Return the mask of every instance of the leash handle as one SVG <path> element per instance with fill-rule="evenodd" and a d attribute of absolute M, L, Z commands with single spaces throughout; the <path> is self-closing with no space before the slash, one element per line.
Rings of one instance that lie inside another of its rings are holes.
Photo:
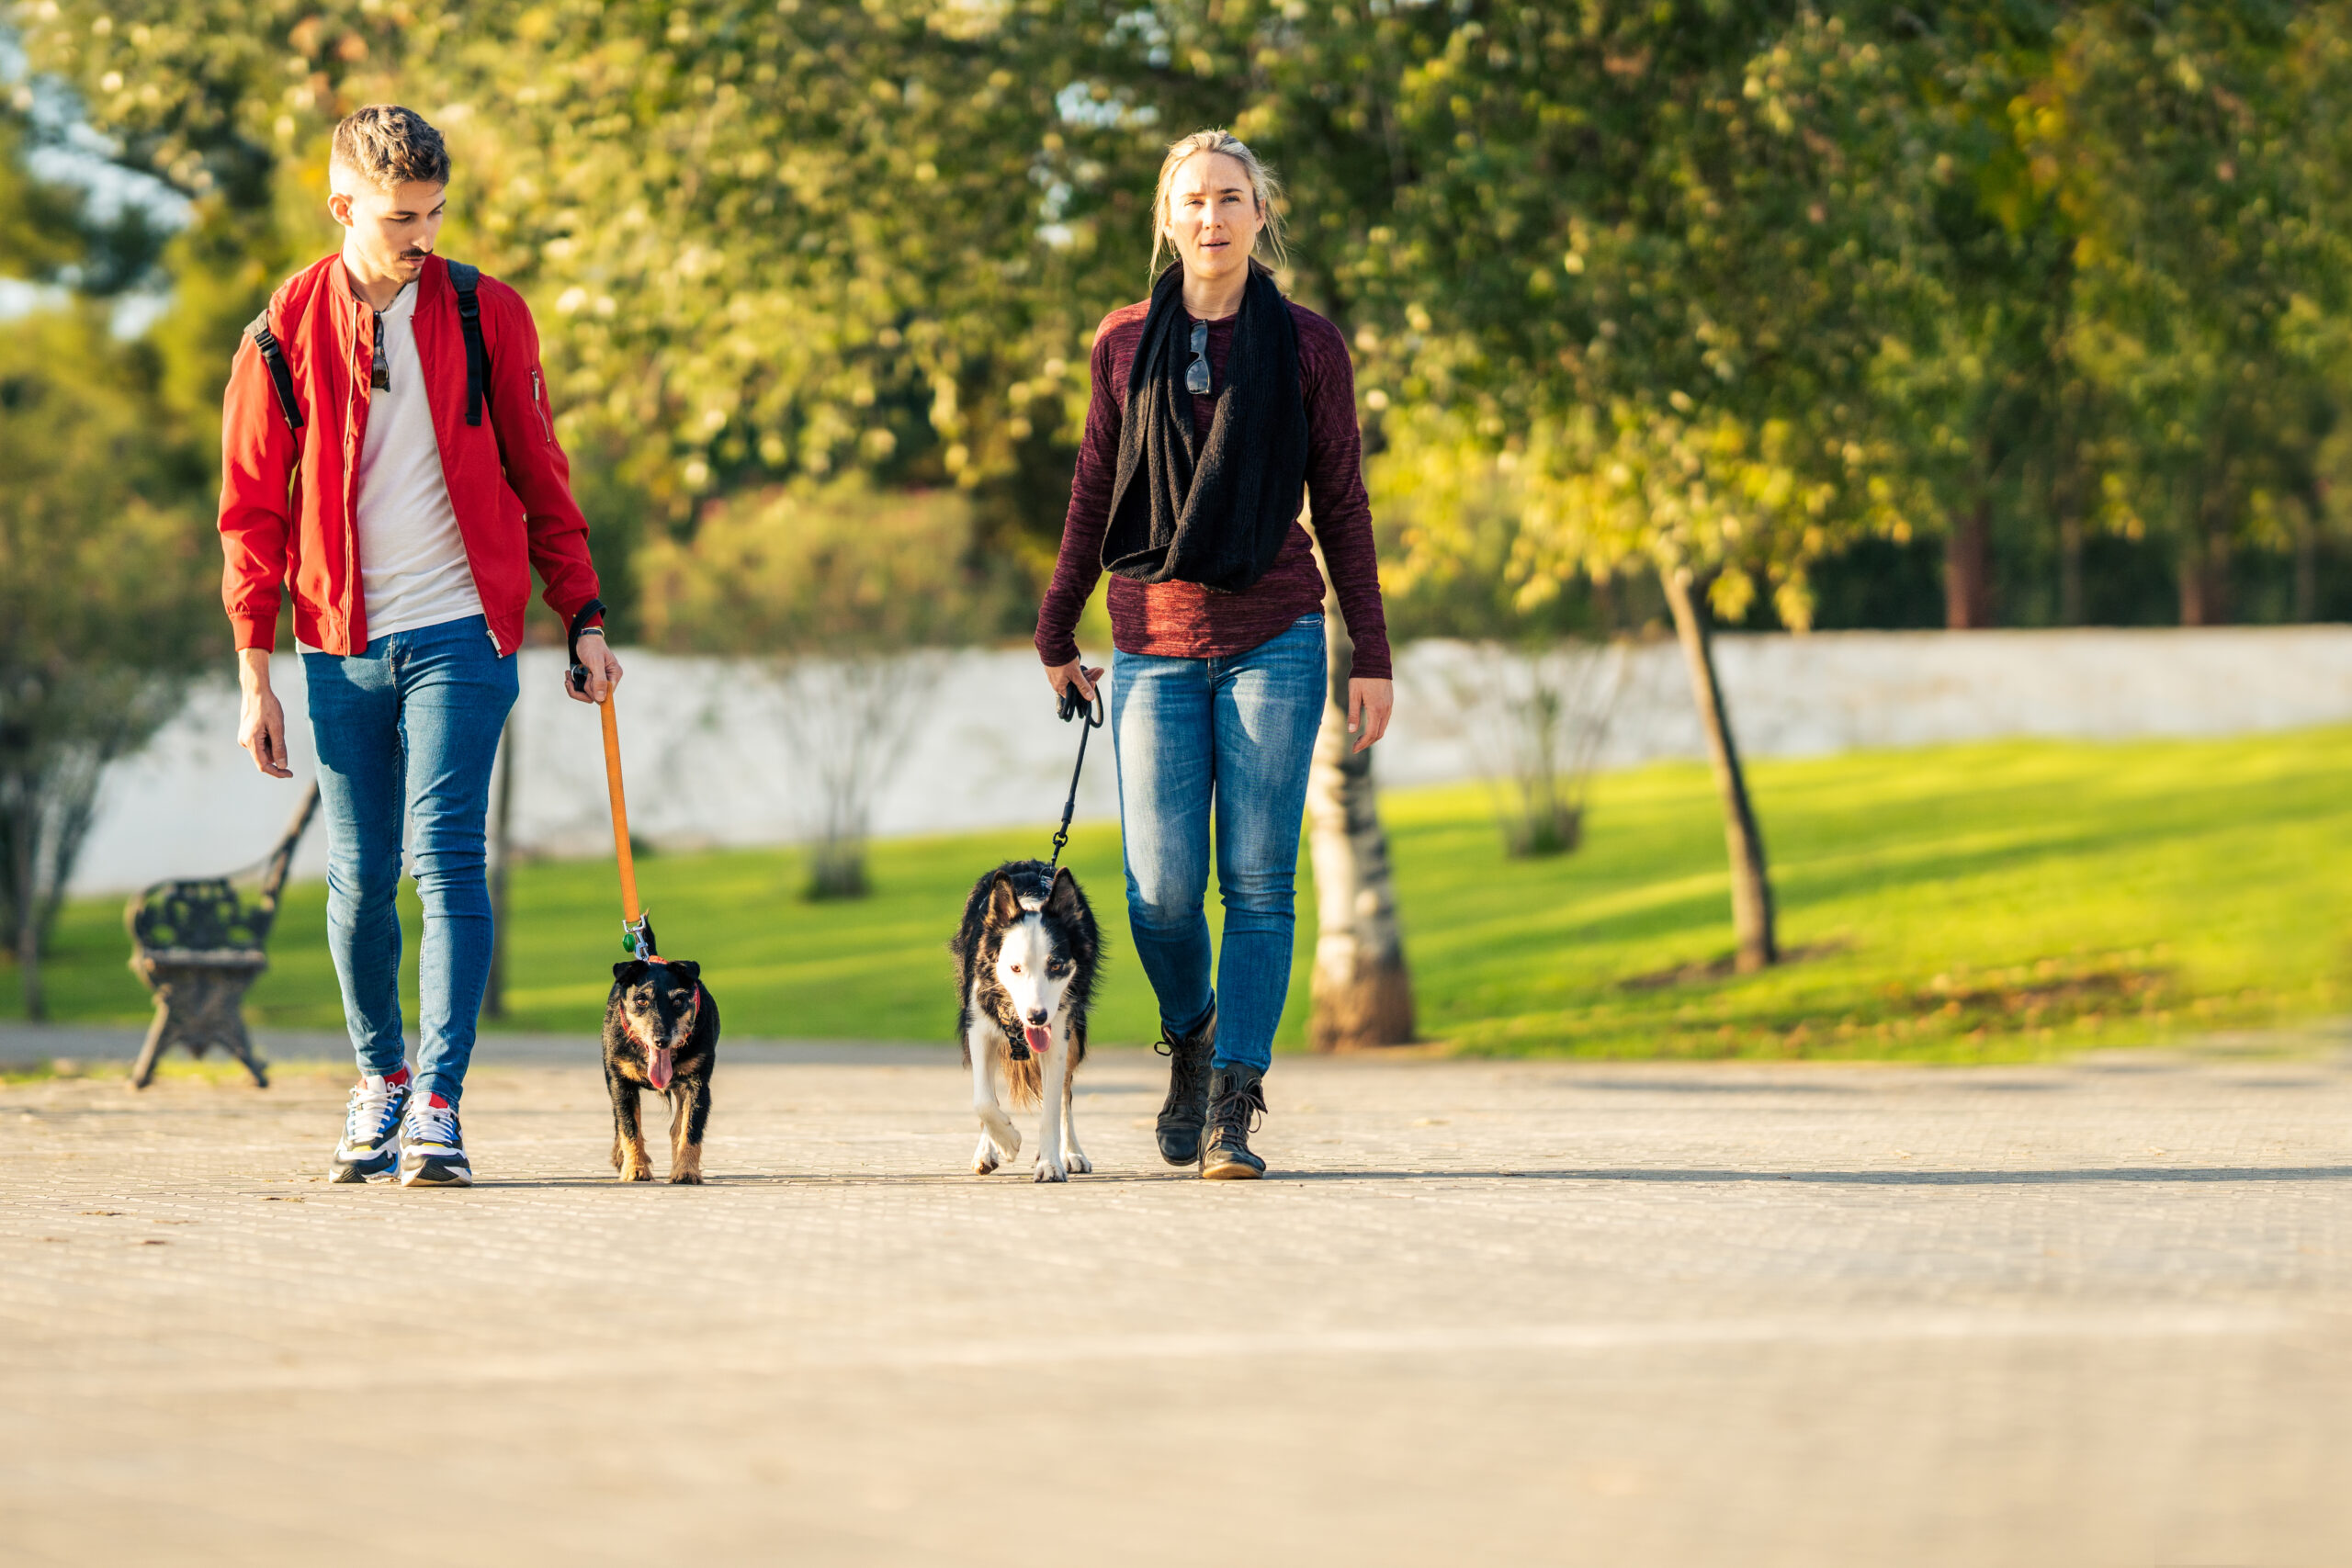
<path fill-rule="evenodd" d="M 1088 741 L 1092 730 L 1102 728 L 1104 722 L 1104 705 L 1099 682 L 1091 706 L 1075 678 L 1061 690 L 1058 716 L 1064 723 L 1083 716 L 1080 745 L 1069 793 L 1058 828 L 1053 838 L 1048 877 L 1049 884 L 1058 865 L 1058 858 L 1068 843 Z"/>
<path fill-rule="evenodd" d="M 588 671 L 579 660 L 577 645 L 580 637 L 588 628 L 586 624 L 590 617 L 605 613 L 606 607 L 601 599 L 591 599 L 577 611 L 571 619 L 568 632 L 567 649 L 569 663 L 568 681 L 573 690 L 584 694 L 587 689 Z"/>
<path fill-rule="evenodd" d="M 1063 687 L 1059 697 L 1058 717 L 1067 723 L 1082 712 L 1087 713 L 1087 724 L 1089 728 L 1100 728 L 1103 722 L 1103 703 L 1100 684 L 1096 683 L 1090 712 L 1088 700 L 1080 690 L 1077 680 L 1073 679 Z"/>

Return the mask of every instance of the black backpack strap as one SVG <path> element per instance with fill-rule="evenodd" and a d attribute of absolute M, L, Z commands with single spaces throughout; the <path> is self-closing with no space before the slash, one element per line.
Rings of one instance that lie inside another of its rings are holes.
<path fill-rule="evenodd" d="M 457 292 L 468 364 L 468 425 L 478 426 L 482 423 L 482 412 L 489 374 L 489 359 L 481 328 L 478 290 L 480 269 L 472 265 L 447 262 L 447 275 Z"/>
<path fill-rule="evenodd" d="M 245 330 L 261 355 L 273 382 L 282 415 L 289 432 L 298 435 L 305 423 L 297 400 L 293 380 L 279 343 L 271 327 L 269 309 L 266 306 Z"/>

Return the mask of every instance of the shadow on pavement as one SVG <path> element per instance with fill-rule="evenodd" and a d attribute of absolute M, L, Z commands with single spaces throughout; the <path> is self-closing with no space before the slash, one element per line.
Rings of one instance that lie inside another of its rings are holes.
<path fill-rule="evenodd" d="M 1781 1181 L 1856 1185 L 1981 1186 L 2019 1184 L 2076 1184 L 2104 1182 L 2273 1182 L 2352 1179 L 2352 1166 L 2282 1168 L 2238 1167 L 2128 1167 L 2066 1169 L 1975 1170 L 1866 1170 L 1781 1172 L 1726 1169 L 1681 1169 L 1354 1170 L 1270 1172 L 1269 1179 L 1319 1181 L 1422 1180 L 1574 1180 L 1707 1184 L 1730 1182 Z"/>
<path fill-rule="evenodd" d="M 1876 1171 L 1841 1170 L 1782 1172 L 1729 1169 L 1517 1169 L 1425 1170 L 1375 1169 L 1271 1170 L 1264 1179 L 1274 1182 L 1350 1183 L 1354 1182 L 1568 1181 L 1713 1184 L 1778 1181 L 1856 1186 L 1932 1186 L 2073 1185 L 2109 1182 L 2177 1183 L 2324 1181 L 2352 1179 L 2352 1166 L 2337 1167 L 2129 1167 L 2068 1169 Z M 847 1174 L 808 1172 L 712 1174 L 705 1184 L 713 1188 L 819 1185 L 900 1186 L 985 1185 L 1015 1188 L 1032 1185 L 1025 1168 L 1017 1172 L 983 1178 L 960 1171 Z M 665 1180 L 625 1184 L 606 1176 L 477 1179 L 475 1189 L 548 1190 L 670 1186 Z M 1191 1170 L 1164 1171 L 1102 1172 L 1071 1177 L 1071 1186 L 1197 1181 Z"/>

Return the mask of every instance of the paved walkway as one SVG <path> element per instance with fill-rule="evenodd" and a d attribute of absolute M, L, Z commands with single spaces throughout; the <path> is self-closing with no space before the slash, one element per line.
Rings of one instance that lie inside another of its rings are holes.
<path fill-rule="evenodd" d="M 1057 1188 L 962 1173 L 975 1133 L 951 1063 L 750 1062 L 722 1061 L 707 1188 L 621 1187 L 604 1179 L 607 1114 L 589 1066 L 484 1066 L 467 1107 L 482 1185 L 461 1194 L 325 1187 L 315 1175 L 340 1115 L 339 1080 L 289 1069 L 267 1093 L 181 1077 L 134 1097 L 116 1078 L 0 1087 L 0 1552 L 9 1563 L 424 1562 L 1264 1564 L 2313 1564 L 2352 1562 L 2352 1058 L 2099 1058 L 2070 1068 L 1950 1071 L 1282 1061 L 1264 1142 L 1280 1179 L 1251 1186 L 1176 1179 L 1149 1157 L 1154 1060 L 1109 1053 L 1084 1076 L 1079 1115 L 1100 1173 Z"/>

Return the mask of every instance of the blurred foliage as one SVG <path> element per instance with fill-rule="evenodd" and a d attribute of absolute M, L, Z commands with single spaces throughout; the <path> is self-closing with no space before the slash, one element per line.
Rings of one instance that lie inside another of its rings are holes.
<path fill-rule="evenodd" d="M 781 487 L 712 506 L 689 542 L 659 536 L 643 555 L 645 632 L 650 645 L 682 652 L 843 655 L 969 643 L 997 625 L 1011 584 L 969 568 L 973 507 L 958 491 L 878 491 L 854 479 L 822 487 Z"/>
<path fill-rule="evenodd" d="M 628 624 L 626 554 L 692 537 L 716 499 L 861 474 L 880 487 L 956 488 L 970 499 L 975 555 L 1040 574 L 1058 533 L 1094 321 L 1143 291 L 1150 177 L 1166 140 L 1198 124 L 1231 123 L 1287 175 L 1296 257 L 1288 286 L 1350 335 L 1401 594 L 1400 625 L 1484 613 L 1539 630 L 1639 623 L 1622 604 L 1659 565 L 1691 568 L 1730 624 L 1934 616 L 1921 559 L 1961 519 L 1989 532 L 1997 613 L 2012 620 L 2143 619 L 2165 595 L 2193 618 L 2322 613 L 2346 551 L 2328 491 L 2344 340 L 2352 6 L 2338 3 L 1792 5 L 1755 0 L 716 0 L 607 5 L 590 0 L 30 0 L 14 12 L 34 66 L 74 86 L 127 164 L 161 175 L 197 205 L 166 256 L 181 304 L 157 333 L 174 405 L 194 416 L 215 396 L 233 333 L 274 279 L 334 241 L 321 212 L 327 129 L 359 102 L 408 101 L 446 130 L 459 169 L 447 247 L 522 287 L 546 332 L 557 405 Z"/>

